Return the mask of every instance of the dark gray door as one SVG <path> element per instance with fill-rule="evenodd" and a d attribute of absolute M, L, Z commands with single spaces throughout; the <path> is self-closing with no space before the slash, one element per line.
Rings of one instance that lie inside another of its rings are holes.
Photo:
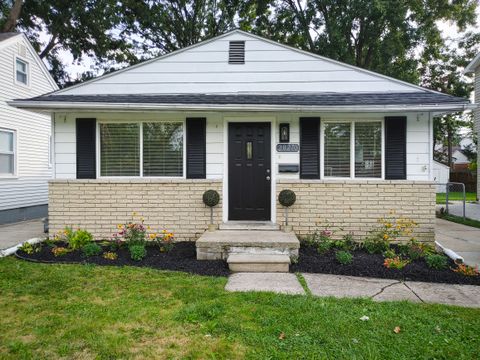
<path fill-rule="evenodd" d="M 229 220 L 261 220 L 266 221 L 270 220 L 271 198 L 271 150 L 270 123 L 229 123 L 229 141 L 228 145 L 229 157 L 228 184 L 229 182 Z"/>

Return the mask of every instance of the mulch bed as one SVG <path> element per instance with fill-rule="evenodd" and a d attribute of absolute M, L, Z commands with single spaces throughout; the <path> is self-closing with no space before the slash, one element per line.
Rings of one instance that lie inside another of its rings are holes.
<path fill-rule="evenodd" d="M 299 253 L 299 263 L 291 265 L 291 272 L 319 273 L 365 277 L 384 278 L 411 281 L 418 281 L 442 283 L 480 285 L 480 276 L 465 276 L 454 272 L 449 268 L 456 268 L 454 262 L 450 260 L 448 269 L 444 270 L 435 270 L 428 267 L 423 259 L 416 260 L 407 265 L 401 270 L 393 269 L 389 269 L 383 266 L 384 258 L 381 254 L 370 254 L 363 250 L 357 250 L 353 252 L 353 262 L 348 265 L 340 265 L 335 258 L 335 252 L 332 250 L 324 254 L 320 255 L 315 248 L 302 244 Z"/>
<path fill-rule="evenodd" d="M 115 251 L 119 257 L 115 260 L 104 259 L 101 255 L 86 258 L 80 251 L 74 251 L 62 256 L 55 257 L 51 251 L 52 248 L 44 243 L 39 253 L 28 254 L 20 250 L 17 251 L 16 256 L 25 260 L 47 263 L 75 263 L 117 266 L 130 266 L 147 267 L 164 270 L 182 271 L 193 274 L 215 276 L 228 276 L 230 273 L 226 262 L 219 260 L 204 260 L 200 261 L 196 260 L 196 250 L 194 242 L 177 242 L 171 251 L 163 253 L 159 251 L 158 247 L 147 247 L 147 255 L 142 261 L 135 261 L 131 259 L 128 249 L 122 248 Z M 65 244 L 57 243 L 60 246 L 68 246 Z M 103 250 L 108 251 L 108 249 Z"/>

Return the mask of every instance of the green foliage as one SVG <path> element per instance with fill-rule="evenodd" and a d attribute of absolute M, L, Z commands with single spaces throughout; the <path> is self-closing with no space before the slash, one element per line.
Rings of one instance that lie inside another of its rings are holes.
<path fill-rule="evenodd" d="M 27 254 L 31 255 L 31 254 L 40 252 L 41 248 L 41 245 L 39 244 L 31 244 L 27 242 L 26 242 L 22 244 L 22 245 L 19 249 Z"/>
<path fill-rule="evenodd" d="M 129 249 L 130 255 L 132 260 L 139 261 L 146 257 L 147 251 L 144 244 L 135 244 L 130 246 L 129 245 Z"/>
<path fill-rule="evenodd" d="M 429 254 L 425 256 L 425 260 L 429 268 L 431 268 L 439 270 L 443 270 L 447 268 L 448 266 L 448 258 L 445 256 L 441 254 Z"/>
<path fill-rule="evenodd" d="M 400 255 L 405 258 L 408 258 L 414 261 L 424 257 L 429 254 L 435 253 L 435 249 L 431 245 L 419 242 L 415 239 L 411 239 L 407 244 L 398 245 Z"/>
<path fill-rule="evenodd" d="M 54 256 L 57 257 L 63 256 L 69 253 L 71 250 L 65 247 L 57 246 L 55 247 L 53 247 L 52 250 L 51 250 Z"/>
<path fill-rule="evenodd" d="M 340 264 L 344 265 L 351 264 L 353 260 L 353 256 L 350 252 L 341 250 L 339 251 L 337 251 L 335 255 L 336 259 Z"/>
<path fill-rule="evenodd" d="M 121 224 L 117 225 L 118 231 L 114 236 L 113 241 L 117 243 L 116 245 L 113 245 L 113 247 L 122 243 L 122 242 L 126 243 L 129 247 L 133 245 L 140 245 L 144 246 L 147 240 L 147 228 L 144 224 L 144 219 L 140 217 L 140 221 L 135 221 L 136 213 L 132 214 L 134 220 L 129 222 L 125 224 Z M 117 250 L 112 248 L 112 252 L 113 251 Z"/>
<path fill-rule="evenodd" d="M 354 250 L 357 246 L 358 244 L 354 241 L 353 236 L 353 234 L 349 233 L 350 234 L 346 234 L 339 240 L 334 240 L 333 243 L 333 247 L 337 249 L 346 251 L 350 251 Z"/>
<path fill-rule="evenodd" d="M 398 257 L 390 258 L 386 258 L 384 261 L 384 266 L 387 268 L 392 269 L 396 269 L 400 270 L 410 263 L 410 260 L 406 259 L 403 259 L 397 256 Z"/>
<path fill-rule="evenodd" d="M 85 257 L 89 257 L 99 255 L 102 251 L 102 250 L 101 246 L 93 242 L 87 244 L 82 247 L 82 252 Z"/>
<path fill-rule="evenodd" d="M 92 242 L 93 240 L 93 235 L 89 232 L 86 230 L 79 229 L 75 231 L 74 231 L 69 238 L 68 242 L 71 249 L 75 250 L 79 249 Z"/>
<path fill-rule="evenodd" d="M 388 250 L 390 245 L 388 241 L 380 237 L 369 237 L 363 242 L 362 246 L 368 253 L 372 254 L 377 253 L 379 254 L 387 251 Z"/>
<path fill-rule="evenodd" d="M 206 191 L 205 191 L 202 198 L 205 205 L 212 207 L 216 206 L 219 202 L 220 201 L 220 197 L 219 193 L 215 190 L 208 190 Z"/>
<path fill-rule="evenodd" d="M 281 205 L 285 207 L 289 207 L 293 205 L 295 203 L 296 199 L 296 195 L 293 191 L 288 189 L 285 189 L 281 191 L 278 196 L 278 200 Z"/>

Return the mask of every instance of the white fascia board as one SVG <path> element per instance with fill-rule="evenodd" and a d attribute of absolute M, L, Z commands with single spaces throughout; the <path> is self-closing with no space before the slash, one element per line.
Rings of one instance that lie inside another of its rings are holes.
<path fill-rule="evenodd" d="M 480 53 L 478 53 L 475 57 L 467 66 L 464 71 L 464 73 L 474 73 L 476 70 L 480 65 Z"/>
<path fill-rule="evenodd" d="M 165 110 L 210 111 L 214 110 L 231 111 L 285 111 L 308 112 L 349 112 L 353 111 L 364 112 L 402 112 L 433 111 L 445 113 L 469 110 L 474 109 L 475 105 L 467 103 L 430 105 L 362 105 L 336 106 L 280 105 L 238 104 L 231 105 L 211 104 L 152 104 L 130 103 L 94 103 L 54 102 L 50 101 L 46 102 L 34 101 L 9 101 L 8 104 L 21 109 L 36 110 L 49 110 L 53 112 L 56 110 L 108 110 L 131 111 L 146 111 Z"/>

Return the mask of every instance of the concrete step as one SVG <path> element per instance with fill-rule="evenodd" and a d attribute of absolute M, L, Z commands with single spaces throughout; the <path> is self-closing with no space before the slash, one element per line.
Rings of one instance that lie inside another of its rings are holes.
<path fill-rule="evenodd" d="M 234 253 L 228 256 L 227 261 L 229 267 L 232 272 L 289 272 L 290 258 L 288 255 L 255 254 L 248 254 Z"/>
<path fill-rule="evenodd" d="M 277 255 L 298 256 L 298 251 L 300 244 L 298 239 L 294 233 L 287 233 L 276 230 L 219 230 L 215 231 L 207 231 L 196 241 L 197 255 L 197 260 L 212 260 L 221 259 L 226 260 L 230 254 L 273 255 Z"/>
<path fill-rule="evenodd" d="M 219 225 L 219 230 L 237 230 L 260 231 L 268 231 L 279 230 L 280 226 L 271 222 L 263 221 L 229 221 Z"/>

